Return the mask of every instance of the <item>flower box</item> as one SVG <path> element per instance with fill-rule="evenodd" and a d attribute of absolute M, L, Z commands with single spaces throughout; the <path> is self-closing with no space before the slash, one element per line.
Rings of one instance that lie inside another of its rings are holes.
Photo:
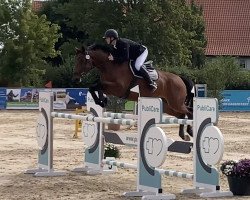
<path fill-rule="evenodd" d="M 241 159 L 243 160 L 235 161 L 231 160 L 223 162 L 220 168 L 223 174 L 227 176 L 228 181 L 230 190 L 234 195 L 250 195 L 250 159 Z"/>
<path fill-rule="evenodd" d="M 227 176 L 228 181 L 230 190 L 234 195 L 250 195 L 250 177 L 241 177 Z"/>

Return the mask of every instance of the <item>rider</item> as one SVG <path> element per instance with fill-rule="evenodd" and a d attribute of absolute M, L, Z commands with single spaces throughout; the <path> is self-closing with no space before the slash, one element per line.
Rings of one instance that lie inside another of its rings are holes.
<path fill-rule="evenodd" d="M 105 39 L 106 43 L 112 46 L 112 54 L 109 55 L 109 60 L 119 62 L 117 63 L 122 63 L 130 60 L 134 62 L 135 67 L 140 73 L 149 85 L 150 87 L 153 91 L 157 89 L 157 85 L 151 78 L 148 73 L 144 64 L 145 61 L 148 55 L 148 52 L 147 47 L 135 42 L 128 39 L 123 38 L 119 38 L 118 33 L 116 30 L 112 29 L 108 29 L 105 33 L 103 37 Z"/>

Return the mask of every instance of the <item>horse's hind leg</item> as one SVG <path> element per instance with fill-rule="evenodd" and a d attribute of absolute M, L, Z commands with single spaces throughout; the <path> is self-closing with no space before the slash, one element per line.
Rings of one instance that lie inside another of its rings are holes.
<path fill-rule="evenodd" d="M 190 112 L 186 114 L 188 115 L 187 116 L 189 120 L 193 120 L 193 108 L 188 108 Z M 193 129 L 191 125 L 188 125 L 187 128 L 187 130 L 186 130 L 188 134 L 192 137 L 193 137 Z"/>
<path fill-rule="evenodd" d="M 184 124 L 180 124 L 179 129 L 179 136 L 185 141 L 190 141 L 190 137 L 184 133 Z M 185 119 L 185 114 L 181 114 L 183 115 L 179 115 L 181 116 L 176 118 L 180 119 Z M 192 132 L 192 128 L 189 124 L 187 127 L 187 133 L 190 126 L 191 130 Z M 188 133 L 191 137 L 193 135 L 191 135 Z"/>
<path fill-rule="evenodd" d="M 190 94 L 190 96 L 189 94 L 186 102 L 187 108 L 189 112 L 188 111 L 187 116 L 189 120 L 193 120 L 193 100 L 194 94 Z M 191 125 L 188 125 L 187 128 L 187 132 L 192 138 L 193 136 L 193 129 Z"/>
<path fill-rule="evenodd" d="M 178 113 L 174 110 L 169 107 L 168 107 L 167 103 L 164 103 L 164 113 L 166 113 L 173 116 L 177 117 L 179 119 L 183 119 L 185 118 L 185 114 L 179 113 Z M 189 136 L 185 134 L 184 129 L 184 125 L 182 124 L 180 124 L 179 129 L 179 136 L 185 141 L 190 141 L 190 137 Z"/>
<path fill-rule="evenodd" d="M 169 113 L 170 115 L 174 115 L 176 117 L 180 119 L 185 119 L 185 116 L 189 116 L 187 117 L 191 119 L 192 117 L 192 112 L 190 112 L 186 104 L 185 105 L 187 95 L 185 89 L 186 91 L 185 87 L 183 88 L 179 86 L 180 87 L 174 88 L 170 88 L 170 90 L 168 90 L 168 94 L 167 105 L 168 106 L 167 113 L 171 110 L 171 114 Z M 179 135 L 182 139 L 186 141 L 190 140 L 190 137 L 187 135 L 185 135 L 183 129 L 184 129 L 184 125 L 180 125 Z M 191 136 L 192 134 L 192 130 L 191 126 L 188 126 L 189 135 Z M 177 95 L 175 90 L 179 91 Z M 189 104 L 189 100 L 187 103 Z"/>

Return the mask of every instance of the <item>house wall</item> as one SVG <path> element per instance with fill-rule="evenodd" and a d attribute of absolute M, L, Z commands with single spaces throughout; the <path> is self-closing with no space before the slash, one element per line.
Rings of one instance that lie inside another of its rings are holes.
<path fill-rule="evenodd" d="M 239 62 L 243 68 L 242 64 L 244 63 L 245 66 L 244 69 L 249 70 L 250 70 L 250 57 L 239 57 Z"/>
<path fill-rule="evenodd" d="M 244 69 L 246 70 L 250 70 L 250 57 L 237 57 L 237 58 L 239 62 L 239 65 L 243 60 L 245 64 L 245 68 Z M 207 56 L 205 57 L 209 60 L 215 59 L 218 57 L 216 56 Z"/>
<path fill-rule="evenodd" d="M 249 70 L 250 70 L 250 58 L 247 58 L 246 61 L 246 69 Z"/>

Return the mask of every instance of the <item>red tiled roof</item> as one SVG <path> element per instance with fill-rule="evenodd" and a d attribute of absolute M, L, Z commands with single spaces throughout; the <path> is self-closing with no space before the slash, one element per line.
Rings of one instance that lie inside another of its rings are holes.
<path fill-rule="evenodd" d="M 221 55 L 244 56 L 250 56 L 250 0 L 195 0 L 196 4 L 202 6 L 206 28 L 207 45 L 205 53 L 207 55 Z"/>
<path fill-rule="evenodd" d="M 36 12 L 40 10 L 46 1 L 33 0 L 32 3 L 32 10 Z"/>

